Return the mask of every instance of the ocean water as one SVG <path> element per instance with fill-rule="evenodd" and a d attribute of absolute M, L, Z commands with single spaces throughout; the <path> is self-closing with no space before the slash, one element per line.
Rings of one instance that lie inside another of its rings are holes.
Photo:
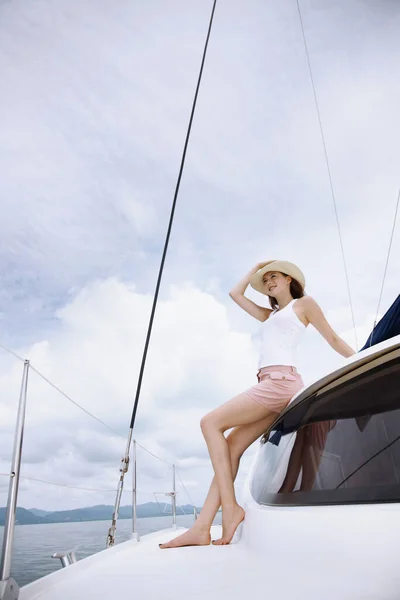
<path fill-rule="evenodd" d="M 106 545 L 106 539 L 111 521 L 100 521 L 29 525 L 18 525 L 15 529 L 11 574 L 20 587 L 37 579 L 62 568 L 60 560 L 50 558 L 53 553 L 74 549 L 78 560 L 82 559 L 104 549 Z M 142 518 L 137 520 L 137 529 L 142 536 L 172 526 L 172 516 L 161 516 L 160 517 Z M 124 519 L 117 522 L 116 544 L 126 541 L 131 538 L 132 520 Z M 189 527 L 193 524 L 193 515 L 177 516 L 177 525 Z M 0 526 L 0 550 L 2 546 L 4 528 Z M 221 515 L 218 514 L 214 523 L 221 523 Z"/>

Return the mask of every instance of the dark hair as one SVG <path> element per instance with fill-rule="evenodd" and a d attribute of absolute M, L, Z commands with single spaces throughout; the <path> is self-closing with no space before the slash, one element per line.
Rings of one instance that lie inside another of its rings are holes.
<path fill-rule="evenodd" d="M 293 298 L 296 299 L 303 297 L 305 295 L 303 286 L 295 279 L 291 276 L 292 279 L 290 283 L 290 292 Z M 269 296 L 269 301 L 270 305 L 273 310 L 278 309 L 279 307 L 278 303 L 275 297 Z M 289 276 L 286 273 L 281 273 L 285 276 Z"/>

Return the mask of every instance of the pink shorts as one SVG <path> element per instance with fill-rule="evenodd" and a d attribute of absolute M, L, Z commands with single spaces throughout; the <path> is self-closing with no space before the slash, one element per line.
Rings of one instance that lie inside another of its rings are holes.
<path fill-rule="evenodd" d="M 287 405 L 291 399 L 304 385 L 301 375 L 297 371 L 295 367 L 283 365 L 278 365 L 261 368 L 257 374 L 258 384 L 250 388 L 245 392 L 250 398 L 274 412 L 280 413 Z"/>

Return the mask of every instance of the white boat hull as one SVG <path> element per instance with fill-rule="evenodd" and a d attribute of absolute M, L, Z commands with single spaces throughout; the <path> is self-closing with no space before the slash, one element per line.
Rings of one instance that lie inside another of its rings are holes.
<path fill-rule="evenodd" d="M 99 553 L 21 588 L 20 600 L 78 600 L 120 598 L 179 600 L 200 599 L 215 600 L 228 599 L 232 600 L 257 597 L 277 597 L 281 600 L 398 600 L 400 588 L 400 571 L 398 567 L 398 533 L 400 526 L 400 504 L 352 506 L 299 507 L 269 507 L 257 505 L 251 498 L 246 485 L 246 517 L 240 541 L 228 546 L 191 547 L 166 550 L 160 550 L 157 545 L 184 531 L 171 529 L 143 536 L 139 542 L 129 541 Z M 213 538 L 220 536 L 220 527 L 213 527 Z"/>

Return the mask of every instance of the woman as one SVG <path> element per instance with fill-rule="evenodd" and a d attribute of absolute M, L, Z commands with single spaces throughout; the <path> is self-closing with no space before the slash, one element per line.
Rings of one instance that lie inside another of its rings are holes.
<path fill-rule="evenodd" d="M 167 548 L 191 545 L 210 545 L 210 529 L 218 509 L 222 505 L 222 537 L 212 543 L 216 545 L 229 544 L 237 528 L 246 516 L 243 508 L 237 503 L 233 484 L 242 454 L 257 438 L 261 436 L 298 391 L 303 387 L 303 381 L 295 366 L 295 348 L 310 322 L 333 348 L 345 358 L 356 353 L 331 328 L 318 304 L 310 297 L 304 295 L 305 279 L 301 270 L 291 262 L 273 260 L 258 264 L 230 291 L 230 297 L 244 310 L 262 323 L 262 341 L 257 384 L 206 415 L 201 421 L 201 428 L 207 444 L 215 474 L 202 510 L 195 524 L 188 531 L 160 547 Z M 249 284 L 258 291 L 268 296 L 271 309 L 260 306 L 244 296 Z M 223 433 L 232 428 L 226 439 Z"/>

